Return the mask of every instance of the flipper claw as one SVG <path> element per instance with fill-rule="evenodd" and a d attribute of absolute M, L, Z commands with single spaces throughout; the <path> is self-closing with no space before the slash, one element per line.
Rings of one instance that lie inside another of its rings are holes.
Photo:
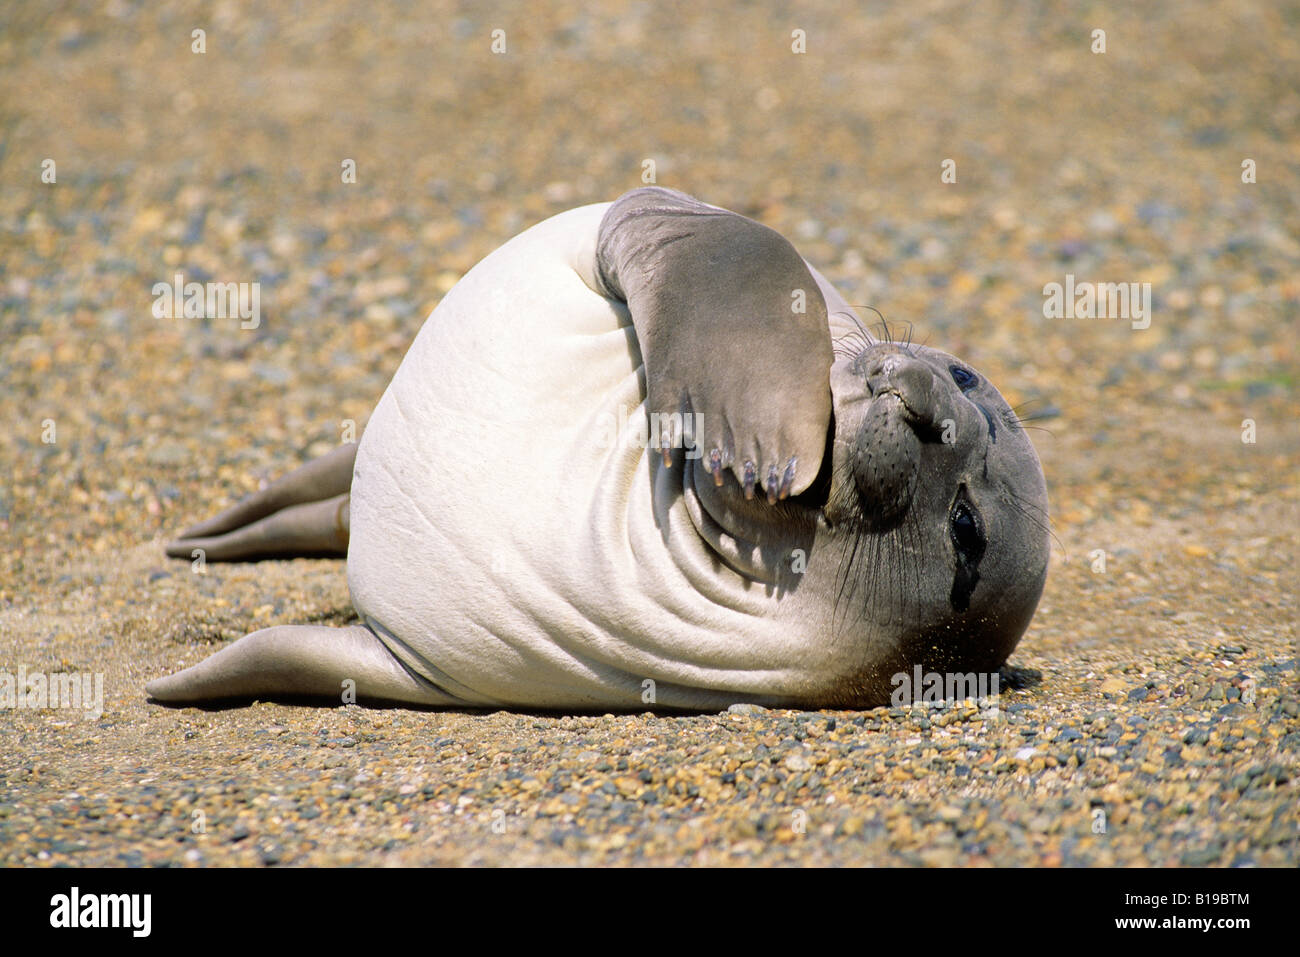
<path fill-rule="evenodd" d="M 721 451 L 716 448 L 711 451 L 709 456 L 707 469 L 710 471 L 714 478 L 715 486 L 720 487 L 724 484 L 722 458 Z"/>
<path fill-rule="evenodd" d="M 797 456 L 792 456 L 789 460 L 782 479 L 779 492 L 779 498 L 784 499 L 788 497 L 790 493 L 796 473 L 797 461 Z"/>

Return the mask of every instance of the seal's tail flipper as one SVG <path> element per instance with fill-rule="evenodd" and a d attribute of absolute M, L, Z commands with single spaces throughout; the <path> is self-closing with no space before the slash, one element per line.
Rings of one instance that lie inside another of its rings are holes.
<path fill-rule="evenodd" d="M 289 625 L 269 628 L 249 634 L 196 665 L 175 674 L 148 682 L 145 691 L 158 702 L 185 703 L 217 700 L 286 697 L 329 698 L 342 703 L 398 703 L 440 706 L 456 701 L 405 669 L 372 632 L 360 624 L 343 628 Z"/>
<path fill-rule="evenodd" d="M 166 547 L 169 557 L 191 558 L 195 549 L 202 549 L 204 560 L 233 561 L 312 555 L 346 556 L 349 531 L 349 494 L 357 443 L 348 443 L 284 476 L 216 516 L 190 528 Z"/>

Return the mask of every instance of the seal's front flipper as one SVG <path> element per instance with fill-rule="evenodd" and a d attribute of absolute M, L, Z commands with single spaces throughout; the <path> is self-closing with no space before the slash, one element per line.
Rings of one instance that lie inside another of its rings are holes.
<path fill-rule="evenodd" d="M 669 422 L 673 413 L 695 413 L 699 427 L 692 439 L 717 483 L 722 485 L 724 468 L 731 470 L 749 498 L 758 488 L 772 501 L 807 490 L 819 473 L 831 417 L 830 368 L 834 357 L 825 301 L 817 280 L 788 240 L 766 226 L 671 190 L 655 187 L 634 190 L 613 203 L 601 223 L 597 246 L 597 276 L 603 292 L 628 304 L 647 372 L 647 411 Z M 678 437 L 670 435 L 668 445 L 678 445 Z"/>
<path fill-rule="evenodd" d="M 357 443 L 347 443 L 285 475 L 225 511 L 182 532 L 179 539 L 168 544 L 166 551 L 170 557 L 191 558 L 194 548 L 203 548 L 206 561 L 241 561 L 261 558 L 315 555 L 344 557 L 347 552 L 349 529 L 348 501 Z"/>
<path fill-rule="evenodd" d="M 196 665 L 175 674 L 148 682 L 145 691 L 158 702 L 185 703 L 216 700 L 285 697 L 331 698 L 339 702 L 377 703 L 388 702 L 438 706 L 456 703 L 454 699 L 405 669 L 372 632 L 360 625 L 343 628 L 289 625 L 269 628 L 247 635 Z"/>

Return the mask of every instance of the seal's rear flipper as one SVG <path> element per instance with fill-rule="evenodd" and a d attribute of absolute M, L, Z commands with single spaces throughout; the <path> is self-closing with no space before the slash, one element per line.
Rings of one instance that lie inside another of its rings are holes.
<path fill-rule="evenodd" d="M 345 493 L 332 498 L 307 504 L 289 506 L 229 532 L 209 537 L 186 537 L 167 543 L 166 554 L 172 557 L 193 558 L 195 550 L 201 550 L 206 561 L 245 561 L 276 557 L 345 557 L 348 549 L 350 521 L 350 495 Z"/>
<path fill-rule="evenodd" d="M 349 536 L 349 495 L 357 443 L 348 443 L 282 477 L 218 515 L 186 530 L 165 549 L 170 557 L 191 558 L 195 549 L 202 549 L 206 561 L 239 561 L 273 557 L 314 556 L 346 556 Z"/>
<path fill-rule="evenodd" d="M 287 625 L 265 629 L 246 636 L 194 666 L 148 683 L 145 690 L 154 700 L 167 703 L 188 703 L 217 700 L 286 697 L 330 698 L 343 703 L 398 703 L 439 706 L 456 704 L 456 700 L 405 669 L 372 632 L 360 624 L 344 628 Z"/>

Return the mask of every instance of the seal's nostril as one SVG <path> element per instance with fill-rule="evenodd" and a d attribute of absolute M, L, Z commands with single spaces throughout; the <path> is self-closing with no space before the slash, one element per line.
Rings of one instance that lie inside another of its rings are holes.
<path fill-rule="evenodd" d="M 936 412 L 935 379 L 933 373 L 925 363 L 912 356 L 895 351 L 874 357 L 867 367 L 866 389 L 873 401 L 892 393 L 905 406 L 910 422 L 930 424 Z"/>
<path fill-rule="evenodd" d="M 896 352 L 886 352 L 873 357 L 866 367 L 868 376 L 890 375 L 898 368 L 901 358 Z"/>
<path fill-rule="evenodd" d="M 904 393 L 905 397 L 915 400 L 930 393 L 933 388 L 933 376 L 929 369 L 920 363 L 913 362 L 905 365 L 896 372 L 893 381 Z"/>

